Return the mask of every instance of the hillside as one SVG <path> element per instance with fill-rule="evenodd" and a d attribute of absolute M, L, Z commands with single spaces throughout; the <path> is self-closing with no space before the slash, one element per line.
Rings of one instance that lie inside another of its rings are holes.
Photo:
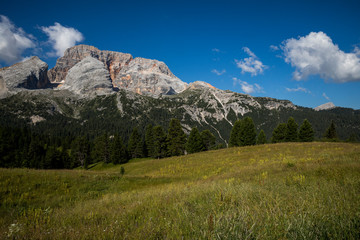
<path fill-rule="evenodd" d="M 177 157 L 162 159 L 135 159 L 126 164 L 116 166 L 99 164 L 92 166 L 91 170 L 55 170 L 0 169 L 0 238 L 30 239 L 28 238 L 80 239 L 247 239 L 357 239 L 360 234 L 360 145 L 344 143 L 314 143 L 288 143 L 224 149 Z M 124 175 L 119 174 L 121 166 L 126 170 Z"/>

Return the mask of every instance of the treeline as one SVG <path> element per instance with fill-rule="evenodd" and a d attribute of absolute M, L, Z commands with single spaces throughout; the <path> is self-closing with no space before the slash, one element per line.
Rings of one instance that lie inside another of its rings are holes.
<path fill-rule="evenodd" d="M 279 123 L 272 133 L 270 141 L 271 143 L 290 142 L 310 142 L 314 141 L 314 131 L 310 122 L 306 118 L 302 123 L 300 128 L 293 117 L 290 117 L 286 123 Z M 264 131 L 260 130 L 259 134 L 257 134 L 252 118 L 247 117 L 241 120 L 240 119 L 235 122 L 231 131 L 229 142 L 229 147 L 240 146 L 246 146 L 258 144 L 264 144 L 268 142 L 267 138 Z M 335 123 L 332 121 L 330 125 L 325 132 L 323 136 L 322 141 L 339 141 L 336 131 Z M 349 142 L 356 142 L 357 140 L 355 134 L 351 134 L 347 140 Z"/>

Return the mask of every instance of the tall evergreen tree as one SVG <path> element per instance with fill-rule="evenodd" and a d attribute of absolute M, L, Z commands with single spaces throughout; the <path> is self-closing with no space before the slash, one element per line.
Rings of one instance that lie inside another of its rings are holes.
<path fill-rule="evenodd" d="M 324 135 L 325 140 L 326 139 L 333 140 L 337 139 L 337 136 L 336 129 L 334 121 L 331 121 L 331 123 L 327 130 L 326 131 Z"/>
<path fill-rule="evenodd" d="M 205 150 L 209 150 L 214 148 L 215 147 L 216 139 L 214 135 L 208 130 L 205 130 L 201 132 L 201 135 L 200 133 L 205 149 Z"/>
<path fill-rule="evenodd" d="M 287 127 L 286 123 L 280 123 L 273 131 L 271 141 L 272 143 L 285 142 L 286 140 L 286 131 Z"/>
<path fill-rule="evenodd" d="M 152 124 L 148 124 L 145 131 L 145 141 L 146 149 L 145 147 L 146 152 L 145 155 L 148 156 L 152 156 L 153 154 L 154 147 L 153 132 L 153 128 Z"/>
<path fill-rule="evenodd" d="M 169 126 L 167 137 L 167 141 L 168 153 L 169 156 L 174 156 L 183 155 L 185 150 L 186 136 L 183 130 L 182 129 L 180 122 L 178 119 L 171 119 Z"/>
<path fill-rule="evenodd" d="M 261 128 L 261 130 L 257 137 L 257 142 L 256 142 L 258 145 L 267 143 L 267 141 L 265 133 Z"/>
<path fill-rule="evenodd" d="M 314 132 L 311 123 L 306 119 L 305 119 L 300 127 L 299 132 L 299 140 L 302 142 L 312 142 L 314 139 Z"/>
<path fill-rule="evenodd" d="M 252 119 L 253 118 L 247 117 L 242 120 L 240 131 L 240 145 L 243 146 L 255 145 L 256 143 L 256 133 L 255 126 Z"/>
<path fill-rule="evenodd" d="M 234 124 L 231 131 L 230 136 L 229 143 L 229 147 L 241 146 L 240 145 L 240 139 L 241 125 L 241 121 L 239 118 Z"/>
<path fill-rule="evenodd" d="M 166 157 L 166 149 L 167 151 L 166 144 L 166 134 L 161 126 L 155 126 L 153 129 L 153 147 L 152 154 L 151 156 L 155 158 L 161 158 Z"/>
<path fill-rule="evenodd" d="M 296 142 L 298 139 L 298 125 L 293 117 L 290 117 L 288 120 L 286 128 L 286 141 L 291 142 Z"/>
<path fill-rule="evenodd" d="M 99 162 L 101 161 L 105 163 L 109 163 L 110 161 L 110 149 L 109 138 L 107 134 L 106 133 L 98 137 L 94 140 L 94 146 L 92 152 L 92 157 L 95 162 Z"/>
<path fill-rule="evenodd" d="M 72 162 L 71 167 L 76 167 L 80 165 L 82 167 L 86 169 L 88 164 L 92 161 L 89 160 L 91 159 L 90 152 L 90 144 L 87 139 L 86 137 L 79 137 L 75 138 L 71 145 L 71 154 Z"/>
<path fill-rule="evenodd" d="M 131 133 L 128 145 L 128 151 L 131 157 L 132 158 L 136 158 L 143 157 L 143 143 L 142 138 L 137 128 L 135 127 Z"/>
<path fill-rule="evenodd" d="M 126 163 L 128 160 L 127 156 L 126 149 L 120 136 L 119 135 L 115 135 L 111 144 L 111 151 L 110 158 L 111 162 L 115 164 L 119 164 Z"/>
<path fill-rule="evenodd" d="M 199 152 L 204 150 L 205 148 L 205 147 L 200 134 L 197 128 L 195 127 L 196 128 L 192 128 L 188 140 L 186 144 L 186 150 L 189 154 Z"/>

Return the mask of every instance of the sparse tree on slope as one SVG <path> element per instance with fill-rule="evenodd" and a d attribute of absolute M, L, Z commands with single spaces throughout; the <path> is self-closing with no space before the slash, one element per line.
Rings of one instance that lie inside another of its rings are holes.
<path fill-rule="evenodd" d="M 243 120 L 242 119 L 240 134 L 240 142 L 241 146 L 245 146 L 254 145 L 256 144 L 256 133 L 255 126 L 252 119 L 253 118 L 247 117 Z"/>
<path fill-rule="evenodd" d="M 174 156 L 183 155 L 185 150 L 186 136 L 183 130 L 182 129 L 180 122 L 178 119 L 171 119 L 169 126 L 167 137 L 167 141 L 168 153 L 169 156 Z"/>
<path fill-rule="evenodd" d="M 241 146 L 240 145 L 240 137 L 241 125 L 241 121 L 239 118 L 234 124 L 231 131 L 230 136 L 229 143 L 229 147 Z"/>
<path fill-rule="evenodd" d="M 286 136 L 286 127 L 287 129 L 286 123 L 280 123 L 273 131 L 271 141 L 272 143 L 285 142 Z"/>
<path fill-rule="evenodd" d="M 305 119 L 300 127 L 299 132 L 299 140 L 302 142 L 312 142 L 314 139 L 314 132 L 312 126 L 308 120 L 306 119 Z"/>
<path fill-rule="evenodd" d="M 296 142 L 298 139 L 298 125 L 293 117 L 290 117 L 288 120 L 286 127 L 286 141 L 291 142 Z"/>
<path fill-rule="evenodd" d="M 166 157 L 166 135 L 162 127 L 160 126 L 155 126 L 153 129 L 153 147 L 152 154 L 151 156 L 155 158 L 161 158 Z"/>
<path fill-rule="evenodd" d="M 205 149 L 201 136 L 197 128 L 196 127 L 191 130 L 186 146 L 186 149 L 189 154 L 194 153 L 202 151 Z"/>
<path fill-rule="evenodd" d="M 215 143 L 216 139 L 214 135 L 208 130 L 203 130 L 205 131 L 202 131 L 200 135 L 201 135 L 202 140 L 204 144 L 205 150 L 209 150 L 214 148 L 215 147 Z"/>
<path fill-rule="evenodd" d="M 267 141 L 265 133 L 262 129 L 257 137 L 257 143 L 258 145 L 267 143 Z"/>
<path fill-rule="evenodd" d="M 326 131 L 324 135 L 324 138 L 331 140 L 333 140 L 337 139 L 336 127 L 335 126 L 334 122 L 332 121 L 329 127 Z"/>

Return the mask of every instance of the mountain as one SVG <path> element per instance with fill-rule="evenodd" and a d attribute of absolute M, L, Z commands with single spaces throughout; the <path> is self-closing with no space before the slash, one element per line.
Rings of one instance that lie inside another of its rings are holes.
<path fill-rule="evenodd" d="M 314 110 L 318 111 L 323 110 L 327 110 L 332 109 L 337 107 L 331 102 L 327 102 L 329 103 L 326 103 L 314 108 Z"/>
<path fill-rule="evenodd" d="M 127 140 L 133 127 L 138 127 L 143 134 L 146 124 L 161 125 L 166 129 L 171 118 L 176 118 L 180 120 L 184 130 L 189 133 L 192 127 L 197 127 L 200 131 L 208 128 L 216 137 L 218 143 L 227 144 L 233 123 L 237 119 L 246 116 L 252 117 L 258 131 L 263 129 L 269 139 L 273 130 L 279 122 L 285 122 L 292 115 L 300 126 L 305 117 L 312 123 L 316 137 L 320 138 L 333 119 L 335 123 L 339 137 L 345 139 L 352 133 L 360 135 L 360 111 L 346 108 L 335 108 L 324 111 L 320 111 L 295 105 L 289 101 L 262 97 L 253 97 L 249 95 L 218 89 L 205 82 L 196 82 L 188 84 L 177 78 L 162 61 L 139 58 L 134 58 L 129 54 L 107 51 L 101 51 L 94 47 L 84 45 L 80 45 L 67 49 L 63 57 L 59 58 L 55 67 L 47 72 L 47 65 L 36 57 L 0 70 L 0 90 L 6 92 L 0 102 L 0 126 L 18 128 L 29 127 L 36 133 L 62 137 L 73 137 L 86 134 L 90 139 L 103 133 L 122 135 L 123 140 Z M 48 88 L 51 80 L 52 88 Z"/>

